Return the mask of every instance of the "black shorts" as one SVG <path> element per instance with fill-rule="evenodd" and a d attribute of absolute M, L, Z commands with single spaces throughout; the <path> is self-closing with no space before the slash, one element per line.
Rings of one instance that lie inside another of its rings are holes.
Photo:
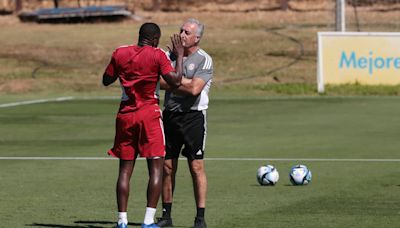
<path fill-rule="evenodd" d="M 206 111 L 174 112 L 164 110 L 163 115 L 164 130 L 165 134 L 166 142 L 166 154 L 165 159 L 169 159 L 178 158 L 182 151 L 182 155 L 192 160 L 197 159 L 204 159 L 204 154 L 205 144 L 207 132 L 206 121 Z"/>

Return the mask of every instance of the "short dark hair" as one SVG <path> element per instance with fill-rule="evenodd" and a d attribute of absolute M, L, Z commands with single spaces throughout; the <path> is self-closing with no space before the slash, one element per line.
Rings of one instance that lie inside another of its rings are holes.
<path fill-rule="evenodd" d="M 148 22 L 150 23 L 145 23 L 140 27 L 139 34 L 139 40 L 151 40 L 157 35 L 161 35 L 161 31 L 158 25 L 154 23 Z"/>

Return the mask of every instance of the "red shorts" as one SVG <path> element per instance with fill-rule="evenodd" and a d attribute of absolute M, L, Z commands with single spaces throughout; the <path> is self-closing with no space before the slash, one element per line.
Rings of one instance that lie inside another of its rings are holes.
<path fill-rule="evenodd" d="M 123 113 L 118 113 L 116 120 L 116 133 L 113 148 L 108 151 L 108 154 L 123 160 L 134 160 L 139 155 L 142 157 L 165 157 L 165 141 L 163 129 L 163 125 L 161 111 L 158 105 L 147 105 L 133 112 Z"/>

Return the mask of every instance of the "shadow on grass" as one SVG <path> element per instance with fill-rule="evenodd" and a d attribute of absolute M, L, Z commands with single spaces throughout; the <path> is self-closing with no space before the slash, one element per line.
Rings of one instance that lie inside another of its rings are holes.
<path fill-rule="evenodd" d="M 265 185 L 253 184 L 249 186 L 258 187 L 262 187 L 260 188 L 265 187 L 273 187 L 276 185 Z M 307 185 L 298 185 L 288 184 L 284 184 L 285 187 L 300 187 L 309 186 Z M 400 188 L 400 185 L 398 185 L 399 186 Z"/>
<path fill-rule="evenodd" d="M 27 224 L 26 226 L 40 227 L 44 227 L 63 228 L 108 228 L 115 227 L 116 223 L 117 222 L 105 221 L 75 221 L 74 223 L 78 225 L 73 225 L 53 224 L 39 223 Z M 141 226 L 141 223 L 130 223 L 127 225 L 134 226 Z"/>

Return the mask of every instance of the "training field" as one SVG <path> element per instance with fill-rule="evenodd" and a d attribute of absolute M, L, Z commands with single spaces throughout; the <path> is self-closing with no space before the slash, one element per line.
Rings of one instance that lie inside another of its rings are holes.
<path fill-rule="evenodd" d="M 208 131 L 206 161 L 209 189 L 206 216 L 209 227 L 392 227 L 398 227 L 400 223 L 400 146 L 399 97 L 328 97 L 296 98 L 239 99 L 213 99 L 208 114 Z M 118 161 L 107 157 L 105 153 L 112 144 L 114 132 L 114 116 L 118 106 L 118 99 L 74 97 L 59 101 L 43 101 L 43 103 L 6 105 L 0 105 L 0 187 L 0 227 L 112 227 L 115 221 L 116 211 L 114 187 L 117 174 Z M 193 223 L 195 208 L 190 178 L 185 160 L 181 160 L 177 178 L 177 186 L 173 210 L 173 218 L 176 227 L 190 227 Z M 131 224 L 139 226 L 143 219 L 145 204 L 145 189 L 147 177 L 145 160 L 139 160 L 132 181 L 129 215 Z M 275 187 L 262 187 L 257 184 L 255 176 L 257 168 L 266 163 L 275 165 L 280 173 L 280 180 Z M 290 167 L 299 163 L 307 165 L 313 173 L 312 183 L 307 186 L 291 186 L 288 177 Z"/>
<path fill-rule="evenodd" d="M 119 101 L 115 96 L 120 93 L 120 87 L 116 85 L 106 88 L 101 85 L 101 77 L 113 51 L 121 45 L 136 43 L 138 29 L 142 22 L 151 21 L 160 24 L 162 35 L 159 47 L 165 49 L 170 43 L 169 35 L 178 32 L 184 19 L 194 17 L 205 23 L 206 29 L 200 46 L 212 56 L 215 67 L 208 120 L 208 132 L 206 152 L 206 168 L 209 184 L 206 215 L 208 228 L 266 227 L 343 228 L 385 228 L 400 227 L 400 86 L 365 86 L 358 83 L 327 87 L 325 94 L 316 94 L 317 32 L 335 30 L 335 1 L 329 0 L 290 1 L 290 10 L 283 11 L 261 4 L 256 8 L 247 4 L 255 1 L 241 1 L 227 9 L 227 4 L 236 1 L 213 1 L 209 10 L 205 8 L 179 12 L 161 12 L 135 11 L 143 21 L 129 20 L 120 23 L 54 24 L 20 23 L 15 15 L 0 16 L 0 136 L 0 227 L 105 228 L 113 227 L 116 221 L 115 184 L 118 172 L 118 160 L 107 157 L 106 152 L 113 144 L 115 116 Z M 347 8 L 347 31 L 378 32 L 395 32 L 400 30 L 399 5 L 383 5 Z M 192 227 L 196 208 L 186 161 L 181 159 L 177 177 L 177 185 L 172 213 L 175 227 Z M 134 173 L 129 204 L 129 217 L 132 227 L 139 227 L 143 220 L 145 209 L 147 170 L 145 160 L 139 160 Z M 308 165 L 314 176 L 309 186 L 291 186 L 287 172 L 296 164 Z M 257 185 L 256 170 L 267 163 L 276 166 L 280 174 L 280 179 L 276 186 L 268 187 Z M 217 3 L 223 3 L 219 11 L 214 11 Z M 185 1 L 189 5 L 202 1 Z M 161 215 L 161 203 L 156 217 Z"/>

